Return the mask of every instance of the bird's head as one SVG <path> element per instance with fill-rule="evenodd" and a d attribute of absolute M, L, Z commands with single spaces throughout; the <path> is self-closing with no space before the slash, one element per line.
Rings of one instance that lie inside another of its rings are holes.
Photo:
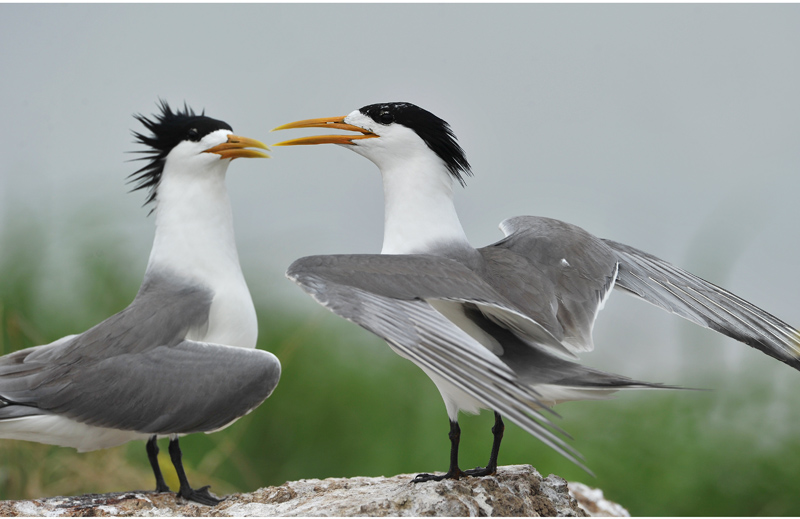
<path fill-rule="evenodd" d="M 280 142 L 273 146 L 305 145 L 331 143 L 343 145 L 369 159 L 382 169 L 394 163 L 429 158 L 440 161 L 450 174 L 464 186 L 464 175 L 471 175 L 470 166 L 448 123 L 431 113 L 411 103 L 394 102 L 367 105 L 345 116 L 302 120 L 277 127 L 272 131 L 299 128 L 323 128 L 354 131 L 360 134 L 343 135 L 339 134 L 306 137 Z"/>
<path fill-rule="evenodd" d="M 133 132 L 137 142 L 149 148 L 136 152 L 146 155 L 135 160 L 148 160 L 147 164 L 129 176 L 131 182 L 137 183 L 133 190 L 149 188 L 149 193 L 146 204 L 156 200 L 157 188 L 168 162 L 180 171 L 193 172 L 202 172 L 212 165 L 222 162 L 221 167 L 226 168 L 230 160 L 237 158 L 269 158 L 266 154 L 249 148 L 268 149 L 266 145 L 253 139 L 234 135 L 230 125 L 222 121 L 195 112 L 184 104 L 184 108 L 173 112 L 168 103 L 162 100 L 160 104 L 161 113 L 153 115 L 152 119 L 139 114 L 133 116 L 144 125 L 151 135 Z"/>

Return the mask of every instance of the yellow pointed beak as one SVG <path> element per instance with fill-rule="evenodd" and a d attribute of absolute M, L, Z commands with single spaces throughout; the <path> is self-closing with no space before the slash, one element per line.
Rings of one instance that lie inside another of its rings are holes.
<path fill-rule="evenodd" d="M 258 148 L 268 150 L 269 148 L 263 143 L 259 141 L 245 137 L 229 134 L 227 142 L 218 145 L 210 148 L 204 151 L 206 153 L 212 153 L 217 154 L 224 159 L 247 158 L 270 158 L 268 154 L 247 148 Z"/>
<path fill-rule="evenodd" d="M 353 144 L 353 140 L 379 137 L 378 135 L 355 125 L 348 124 L 344 122 L 345 116 L 337 117 L 310 119 L 303 120 L 290 123 L 274 128 L 273 131 L 300 128 L 319 128 L 338 129 L 359 132 L 363 135 L 325 135 L 304 137 L 280 142 L 272 145 L 276 146 L 308 145 L 329 143 L 338 144 Z"/>

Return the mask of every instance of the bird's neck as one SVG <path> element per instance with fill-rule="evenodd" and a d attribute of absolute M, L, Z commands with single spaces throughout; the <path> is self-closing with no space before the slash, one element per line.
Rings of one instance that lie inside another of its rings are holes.
<path fill-rule="evenodd" d="M 184 178 L 180 175 L 171 176 L 165 171 L 157 190 L 156 229 L 154 241 L 146 273 L 166 273 L 183 279 L 189 283 L 201 284 L 214 294 L 207 328 L 191 333 L 188 339 L 254 348 L 257 335 L 257 328 L 252 300 L 241 270 L 235 242 L 232 212 L 225 183 L 225 167 L 210 171 L 195 172 L 192 178 Z"/>
<path fill-rule="evenodd" d="M 430 253 L 438 248 L 453 246 L 469 246 L 467 239 L 456 212 L 453 199 L 453 179 L 443 164 L 435 163 L 429 160 L 422 159 L 417 161 L 404 161 L 400 164 L 381 167 L 384 188 L 385 208 L 384 237 L 382 254 L 409 254 Z"/>
<path fill-rule="evenodd" d="M 240 271 L 239 262 L 235 242 L 232 213 L 223 175 L 214 175 L 184 183 L 172 181 L 165 177 L 159 186 L 157 196 L 155 239 L 151 253 L 148 268 L 173 268 L 202 280 L 215 277 L 224 270 Z"/>

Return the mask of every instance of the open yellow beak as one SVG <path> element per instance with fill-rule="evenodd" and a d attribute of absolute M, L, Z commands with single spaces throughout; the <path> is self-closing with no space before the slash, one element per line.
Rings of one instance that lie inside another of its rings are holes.
<path fill-rule="evenodd" d="M 323 128 L 338 129 L 359 132 L 363 135 L 325 135 L 304 137 L 285 141 L 272 145 L 275 146 L 309 145 L 330 143 L 337 144 L 353 144 L 353 140 L 379 137 L 378 135 L 355 125 L 348 124 L 344 122 L 345 116 L 337 117 L 310 119 L 293 122 L 275 128 L 271 131 L 300 128 Z"/>
<path fill-rule="evenodd" d="M 204 151 L 206 153 L 212 153 L 217 154 L 224 159 L 247 158 L 270 158 L 268 154 L 247 148 L 258 148 L 266 150 L 270 149 L 266 145 L 259 141 L 245 137 L 229 134 L 227 142 L 218 145 L 210 148 Z"/>

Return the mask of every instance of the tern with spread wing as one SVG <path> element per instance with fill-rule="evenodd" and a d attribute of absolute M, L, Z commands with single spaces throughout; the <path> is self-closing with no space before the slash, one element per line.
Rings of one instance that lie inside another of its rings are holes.
<path fill-rule="evenodd" d="M 80 452 L 116 446 L 132 440 L 147 440 L 146 449 L 156 480 L 157 492 L 169 491 L 157 462 L 158 437 L 169 437 L 169 452 L 180 481 L 179 496 L 210 506 L 219 502 L 206 488 L 192 489 L 183 470 L 178 437 L 187 433 L 220 431 L 257 407 L 272 393 L 280 378 L 280 363 L 272 353 L 256 349 L 257 323 L 253 303 L 240 267 L 234 237 L 232 213 L 225 183 L 226 171 L 232 159 L 266 157 L 265 153 L 249 148 L 267 149 L 261 142 L 234 135 L 229 124 L 185 109 L 174 111 L 163 101 L 160 114 L 151 119 L 135 116 L 153 135 L 133 134 L 145 147 L 147 164 L 132 175 L 137 189 L 149 189 L 148 203 L 154 204 L 156 233 L 142 285 L 130 306 L 85 332 L 0 357 L 0 438 L 25 440 L 75 448 Z"/>
<path fill-rule="evenodd" d="M 627 388 L 666 387 L 603 372 L 577 364 L 576 355 L 593 349 L 592 328 L 597 315 L 613 287 L 749 345 L 799 370 L 800 333 L 787 324 L 729 292 L 637 249 L 592 235 L 574 225 L 543 217 L 517 216 L 499 224 L 506 238 L 478 250 L 469 244 L 454 208 L 453 187 L 471 173 L 469 164 L 448 123 L 410 102 L 368 105 L 343 117 L 302 120 L 275 129 L 322 128 L 355 131 L 349 135 L 334 134 L 305 137 L 275 144 L 280 146 L 337 143 L 375 162 L 382 174 L 385 202 L 384 242 L 381 255 L 340 255 L 304 257 L 291 265 L 286 275 L 330 310 L 384 338 L 397 353 L 415 363 L 434 381 L 444 400 L 450 422 L 451 452 L 449 470 L 443 475 L 419 474 L 415 482 L 495 473 L 505 416 L 582 467 L 578 453 L 563 440 L 546 415 L 552 405 L 569 400 L 604 398 L 614 391 Z M 458 466 L 458 411 L 477 412 L 483 407 L 495 411 L 494 440 L 487 467 L 463 471 Z"/>

